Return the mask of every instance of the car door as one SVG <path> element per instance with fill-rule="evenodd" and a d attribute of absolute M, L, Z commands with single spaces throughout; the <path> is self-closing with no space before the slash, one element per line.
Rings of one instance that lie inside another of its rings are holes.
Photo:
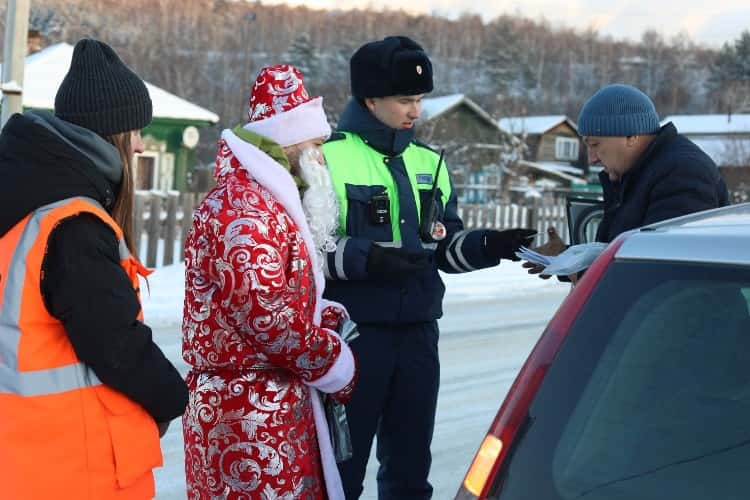
<path fill-rule="evenodd" d="M 584 197 L 568 196 L 566 199 L 566 210 L 570 242 L 573 245 L 588 243 L 595 241 L 598 226 L 602 219 L 603 213 L 603 201 L 598 198 L 590 198 Z"/>

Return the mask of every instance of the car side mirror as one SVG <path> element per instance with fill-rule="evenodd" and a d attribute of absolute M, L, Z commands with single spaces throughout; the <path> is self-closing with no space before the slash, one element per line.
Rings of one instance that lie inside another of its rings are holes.
<path fill-rule="evenodd" d="M 595 242 L 598 228 L 603 216 L 603 200 L 596 198 L 572 197 L 566 197 L 566 208 L 568 227 L 570 237 L 570 241 L 572 245 Z"/>

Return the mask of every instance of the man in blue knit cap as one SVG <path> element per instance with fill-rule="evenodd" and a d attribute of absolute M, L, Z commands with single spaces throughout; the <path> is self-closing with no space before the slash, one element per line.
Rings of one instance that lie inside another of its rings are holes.
<path fill-rule="evenodd" d="M 728 201 L 727 188 L 713 160 L 695 144 L 679 133 L 671 122 L 661 126 L 654 104 L 649 97 L 635 87 L 613 83 L 601 89 L 584 104 L 578 119 L 578 129 L 588 149 L 588 160 L 591 165 L 601 165 L 603 170 L 599 175 L 603 190 L 605 212 L 597 234 L 597 241 L 609 242 L 622 232 L 678 216 L 726 205 Z"/>
<path fill-rule="evenodd" d="M 679 133 L 671 122 L 661 126 L 654 104 L 648 96 L 635 87 L 621 84 L 611 84 L 600 89 L 584 105 L 578 117 L 578 131 L 587 146 L 589 164 L 603 166 L 599 176 L 604 198 L 604 213 L 595 239 L 600 242 L 609 242 L 623 232 L 667 219 L 729 204 L 727 188 L 713 160 L 695 144 Z M 544 253 L 555 256 L 566 247 L 555 233 L 551 231 L 549 242 L 538 249 Z M 530 273 L 538 273 L 542 270 L 528 263 L 523 266 L 531 269 Z"/>

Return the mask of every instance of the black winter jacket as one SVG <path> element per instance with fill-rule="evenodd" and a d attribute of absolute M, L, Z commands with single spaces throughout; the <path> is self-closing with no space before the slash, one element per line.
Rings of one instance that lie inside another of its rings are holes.
<path fill-rule="evenodd" d="M 625 173 L 619 182 L 611 182 L 604 171 L 599 174 L 604 196 L 604 216 L 597 233 L 597 241 L 609 242 L 625 231 L 668 219 L 729 204 L 726 185 L 712 159 L 690 140 L 679 134 L 671 122 L 662 127 L 657 136 L 633 167 Z"/>
<path fill-rule="evenodd" d="M 182 414 L 187 404 L 187 388 L 181 376 L 153 341 L 150 328 L 136 319 L 141 307 L 128 277 L 119 262 L 118 240 L 110 227 L 89 213 L 63 220 L 51 233 L 43 265 L 42 294 L 48 311 L 63 323 L 79 360 L 91 367 L 101 381 L 142 405 L 157 422 L 166 422 Z M 116 149 L 94 133 L 58 119 L 48 112 L 31 112 L 11 116 L 0 137 L 0 238 L 33 210 L 53 202 L 76 196 L 85 196 L 97 200 L 107 209 L 111 208 L 122 173 L 122 166 Z"/>

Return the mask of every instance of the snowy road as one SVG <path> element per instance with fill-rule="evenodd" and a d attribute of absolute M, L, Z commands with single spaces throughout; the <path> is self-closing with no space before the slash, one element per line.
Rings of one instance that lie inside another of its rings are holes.
<path fill-rule="evenodd" d="M 565 285 L 549 282 L 524 289 L 509 288 L 513 291 L 504 298 L 489 286 L 497 280 L 493 275 L 483 279 L 480 273 L 473 273 L 476 277 L 470 284 L 465 281 L 452 287 L 451 281 L 459 277 L 449 276 L 444 318 L 440 320 L 441 385 L 433 449 L 433 464 L 431 475 L 435 500 L 452 499 L 477 448 L 520 366 L 554 311 L 569 290 Z M 185 498 L 182 439 L 179 421 L 174 421 L 163 441 L 165 466 L 156 472 L 157 500 L 180 500 Z M 180 342 L 179 325 L 175 316 L 174 322 L 160 318 L 160 326 L 154 328 L 155 338 L 166 354 L 184 374 L 187 368 L 180 358 Z M 375 479 L 377 465 L 373 455 L 369 465 L 363 499 L 377 499 Z"/>

